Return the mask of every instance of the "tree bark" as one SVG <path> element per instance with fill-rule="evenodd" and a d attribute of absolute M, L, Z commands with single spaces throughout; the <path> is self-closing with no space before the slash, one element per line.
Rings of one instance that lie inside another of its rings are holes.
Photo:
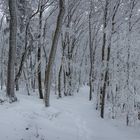
<path fill-rule="evenodd" d="M 54 63 L 56 53 L 57 49 L 57 47 L 58 43 L 61 30 L 62 26 L 63 19 L 65 12 L 65 8 L 64 3 L 65 5 L 65 0 L 59 0 L 59 12 L 58 16 L 57 21 L 55 32 L 52 43 L 51 51 L 50 52 L 49 59 L 46 72 L 45 75 L 45 93 L 44 95 L 45 105 L 47 108 L 50 104 L 49 97 L 50 99 L 50 89 L 51 83 L 52 71 Z"/>
<path fill-rule="evenodd" d="M 16 48 L 16 43 L 17 27 L 17 16 L 16 12 L 17 14 L 16 9 L 16 0 L 9 0 L 9 2 L 8 0 L 9 4 L 10 20 L 10 29 L 9 44 L 9 54 L 8 63 L 7 78 L 7 95 L 9 98 L 11 102 L 13 102 L 17 100 L 16 96 L 15 95 L 15 89 L 14 91 L 15 83 L 14 77 L 15 75 L 15 60 L 16 54 L 15 56 Z"/>
<path fill-rule="evenodd" d="M 92 77 L 93 63 L 93 59 L 91 58 L 93 58 L 92 54 L 93 54 L 92 44 L 91 35 L 91 11 L 92 13 L 91 9 L 91 5 L 90 7 L 89 20 L 89 45 L 90 59 L 90 67 L 89 80 L 90 91 L 89 94 L 89 101 L 93 100 L 92 99 L 92 89 L 93 91 L 92 86 Z M 91 3 L 90 2 L 90 4 L 91 4 Z"/>
<path fill-rule="evenodd" d="M 62 97 L 61 90 L 61 81 L 62 69 L 62 62 L 59 70 L 58 81 L 58 97 L 61 98 Z"/>
<path fill-rule="evenodd" d="M 104 70 L 106 57 L 105 59 L 105 54 L 106 48 L 105 50 L 106 45 L 107 37 L 106 33 L 107 23 L 108 10 L 109 0 L 106 0 L 104 12 L 104 20 L 103 31 L 104 31 L 103 35 L 103 39 L 102 52 L 102 64 L 101 79 L 102 81 L 100 82 L 102 82 L 100 91 L 101 99 L 100 98 L 101 102 L 101 112 L 100 114 L 101 118 L 104 118 L 104 112 L 105 102 L 106 92 L 107 80 L 108 76 L 108 72 L 107 69 L 105 73 Z"/>
<path fill-rule="evenodd" d="M 42 43 L 41 45 L 41 41 L 42 33 L 41 35 L 42 25 L 42 12 L 43 14 L 42 0 L 40 6 L 39 21 L 39 28 L 38 43 L 38 64 L 39 62 L 38 71 L 38 83 L 39 97 L 41 99 L 43 99 L 42 82 L 41 73 L 41 56 L 42 58 L 41 52 L 42 48 L 41 50 L 42 46 L 41 48 Z"/>

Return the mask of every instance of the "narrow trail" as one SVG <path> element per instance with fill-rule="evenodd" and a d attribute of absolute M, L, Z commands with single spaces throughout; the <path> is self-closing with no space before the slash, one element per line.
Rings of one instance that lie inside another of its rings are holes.
<path fill-rule="evenodd" d="M 92 102 L 88 102 L 88 93 L 87 89 L 82 88 L 80 92 L 75 94 L 75 96 L 67 97 L 60 99 L 56 99 L 56 96 L 51 96 L 51 107 L 47 108 L 44 107 L 43 101 L 40 100 L 33 96 L 28 97 L 24 95 L 18 95 L 20 100 L 16 103 L 12 104 L 5 104 L 0 106 L 0 113 L 1 111 L 0 120 L 0 131 L 1 129 L 0 135 L 2 140 L 139 140 L 140 138 L 139 130 L 135 130 L 131 128 L 115 126 L 110 121 L 100 119 L 97 113 L 94 109 Z M 6 129 L 9 133 L 4 133 Z"/>

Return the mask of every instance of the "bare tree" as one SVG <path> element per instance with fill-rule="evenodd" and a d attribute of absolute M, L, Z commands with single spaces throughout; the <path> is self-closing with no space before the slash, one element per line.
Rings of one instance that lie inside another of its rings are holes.
<path fill-rule="evenodd" d="M 54 35 L 52 42 L 52 45 L 49 57 L 47 68 L 45 75 L 45 93 L 44 95 L 45 105 L 47 108 L 50 104 L 49 102 L 50 94 L 50 90 L 51 82 L 52 70 L 54 63 L 56 52 L 59 39 L 59 38 L 61 31 L 63 19 L 65 12 L 65 0 L 59 0 L 59 14 L 58 14 L 56 27 Z"/>
<path fill-rule="evenodd" d="M 42 49 L 41 44 L 42 46 L 41 42 L 42 44 L 41 40 L 42 36 L 41 30 L 42 32 L 42 21 L 43 7 L 43 1 L 41 0 L 40 2 L 40 6 L 39 10 L 40 8 L 39 13 L 39 28 L 38 43 L 38 64 L 39 62 L 38 71 L 38 85 L 39 95 L 40 99 L 43 99 L 42 82 L 41 79 L 41 49 L 42 51 L 41 47 Z"/>
<path fill-rule="evenodd" d="M 103 28 L 103 37 L 102 52 L 102 69 L 101 76 L 102 80 L 101 83 L 102 81 L 101 89 L 100 93 L 101 91 L 101 114 L 100 114 L 102 119 L 103 117 L 104 119 L 104 111 L 105 101 L 106 91 L 107 81 L 108 75 L 108 71 L 104 72 L 104 67 L 106 59 L 105 56 L 105 50 L 106 52 L 105 48 L 106 46 L 107 36 L 106 31 L 105 31 L 107 27 L 107 20 L 108 12 L 109 0 L 106 0 L 105 3 L 104 13 Z"/>
<path fill-rule="evenodd" d="M 15 59 L 16 55 L 15 57 L 16 47 L 16 43 L 17 27 L 17 21 L 16 6 L 16 0 L 9 0 L 9 2 L 8 0 L 9 4 L 10 20 L 10 29 L 9 44 L 9 56 L 8 63 L 7 78 L 7 95 L 10 99 L 11 102 L 13 102 L 17 100 L 16 96 L 15 95 L 15 89 L 14 91 L 15 83 L 14 77 L 15 75 Z"/>

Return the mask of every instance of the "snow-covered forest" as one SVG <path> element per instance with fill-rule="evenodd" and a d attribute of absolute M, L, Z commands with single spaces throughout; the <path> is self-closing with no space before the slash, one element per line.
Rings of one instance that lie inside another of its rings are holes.
<path fill-rule="evenodd" d="M 0 0 L 0 140 L 140 140 L 140 0 Z"/>

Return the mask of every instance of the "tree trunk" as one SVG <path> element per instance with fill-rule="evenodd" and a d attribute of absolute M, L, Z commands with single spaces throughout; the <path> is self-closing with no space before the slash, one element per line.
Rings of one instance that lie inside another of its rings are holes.
<path fill-rule="evenodd" d="M 93 54 L 92 44 L 91 35 L 91 11 L 92 13 L 91 9 L 91 5 L 90 7 L 89 20 L 89 45 L 90 59 L 90 67 L 89 80 L 90 91 L 89 94 L 89 101 L 93 100 L 92 99 L 92 89 L 93 91 L 92 86 L 92 77 L 93 63 L 93 59 L 91 58 L 93 58 L 92 54 Z"/>
<path fill-rule="evenodd" d="M 64 6 L 65 2 L 64 0 L 59 0 L 59 12 L 58 16 L 57 21 L 55 32 L 52 43 L 51 51 L 50 52 L 49 59 L 46 72 L 45 75 L 45 93 L 44 95 L 45 105 L 47 108 L 50 104 L 49 100 L 50 96 L 50 91 L 51 81 L 52 71 L 54 63 L 56 53 L 57 49 L 57 47 L 58 43 L 61 30 L 62 26 L 63 19 L 65 11 L 65 10 Z"/>
<path fill-rule="evenodd" d="M 17 27 L 17 21 L 16 6 L 16 0 L 9 0 L 9 2 L 8 0 L 9 4 L 10 20 L 10 29 L 9 44 L 9 56 L 8 60 L 7 81 L 7 95 L 9 98 L 11 103 L 12 102 L 13 102 L 17 100 L 16 96 L 15 95 L 15 89 L 14 91 L 15 83 L 14 77 L 15 75 L 15 60 L 16 54 L 15 56 L 16 48 L 16 43 Z"/>
<path fill-rule="evenodd" d="M 102 52 L 102 64 L 101 77 L 101 81 L 102 79 L 101 84 L 101 88 L 100 93 L 101 91 L 100 95 L 101 93 L 101 114 L 100 114 L 102 119 L 103 117 L 104 119 L 104 113 L 105 101 L 106 91 L 107 81 L 108 75 L 108 71 L 107 69 L 104 73 L 105 62 L 106 58 L 105 57 L 105 53 L 106 49 L 105 51 L 106 44 L 106 40 L 107 42 L 106 37 L 107 39 L 106 35 L 107 37 L 106 33 L 107 21 L 108 12 L 108 8 L 109 0 L 106 0 L 105 8 L 104 13 L 104 18 L 103 33 L 104 31 L 103 35 L 103 39 Z"/>
<path fill-rule="evenodd" d="M 39 65 L 38 68 L 38 83 L 39 97 L 41 99 L 43 99 L 42 82 L 42 81 L 41 78 L 42 80 L 41 75 L 41 47 L 42 43 L 41 45 L 41 40 L 42 34 L 41 36 L 42 24 L 42 12 L 43 14 L 42 7 L 42 1 L 40 6 L 39 21 L 39 29 L 38 44 L 38 61 Z"/>
<path fill-rule="evenodd" d="M 61 81 L 62 69 L 62 62 L 59 70 L 58 81 L 58 97 L 61 98 L 62 97 L 61 90 Z"/>

